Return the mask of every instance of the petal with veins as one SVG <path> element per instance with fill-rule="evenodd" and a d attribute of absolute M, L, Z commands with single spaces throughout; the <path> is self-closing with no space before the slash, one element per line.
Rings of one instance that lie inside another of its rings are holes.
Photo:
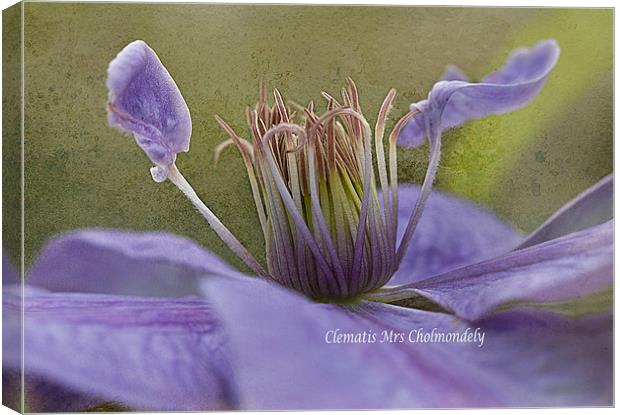
<path fill-rule="evenodd" d="M 522 240 L 521 235 L 509 225 L 503 222 L 492 213 L 473 203 L 445 193 L 434 191 L 430 196 L 418 226 L 399 269 L 388 283 L 389 285 L 409 283 L 488 259 L 507 252 L 516 247 Z M 400 185 L 399 190 L 399 222 L 398 237 L 402 237 L 406 224 L 419 192 L 419 185 Z"/>
<path fill-rule="evenodd" d="M 94 229 L 73 232 L 57 236 L 46 244 L 39 255 L 26 274 L 26 280 L 29 285 L 40 287 L 53 291 L 72 292 L 81 292 L 158 297 L 172 297 L 192 295 L 198 295 L 196 281 L 202 277 L 215 274 L 222 275 L 230 275 L 239 274 L 236 270 L 214 254 L 192 241 L 183 237 L 165 233 L 139 233 L 115 230 Z"/>
<path fill-rule="evenodd" d="M 51 293 L 36 289 L 28 289 L 24 298 L 24 367 L 27 372 L 84 394 L 115 402 L 120 402 L 135 409 L 182 410 L 229 409 L 236 401 L 228 359 L 225 338 L 210 306 L 199 299 L 153 299 L 74 293 Z M 19 297 L 15 290 L 4 289 L 3 308 L 9 313 L 19 313 Z M 4 361 L 7 368 L 16 368 L 19 364 L 19 350 L 9 349 Z M 19 324 L 8 328 L 19 336 Z"/>
<path fill-rule="evenodd" d="M 107 88 L 109 92 L 108 113 L 109 124 L 133 135 L 138 144 L 153 162 L 160 167 L 159 176 L 175 161 L 177 152 L 188 152 L 192 126 L 189 110 L 176 84 L 153 50 L 144 41 L 138 40 L 127 45 L 109 65 L 108 70 Z"/>
<path fill-rule="evenodd" d="M 465 319 L 476 320 L 494 311 L 500 307 L 520 302 L 534 302 L 547 303 L 574 300 L 608 289 L 613 283 L 613 220 L 606 223 L 541 244 L 526 249 L 518 250 L 491 260 L 462 268 L 428 279 L 399 287 L 385 289 L 378 297 L 404 298 L 408 295 L 420 295 L 435 302 Z"/>

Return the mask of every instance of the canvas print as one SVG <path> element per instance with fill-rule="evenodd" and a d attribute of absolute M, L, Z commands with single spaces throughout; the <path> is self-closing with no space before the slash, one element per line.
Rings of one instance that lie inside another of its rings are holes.
<path fill-rule="evenodd" d="M 613 9 L 86 3 L 25 2 L 3 11 L 3 404 L 20 412 L 275 410 L 613 406 Z"/>

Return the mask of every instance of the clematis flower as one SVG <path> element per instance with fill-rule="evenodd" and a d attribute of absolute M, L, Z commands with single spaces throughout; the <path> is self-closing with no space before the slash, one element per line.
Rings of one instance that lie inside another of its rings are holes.
<path fill-rule="evenodd" d="M 256 260 L 203 202 L 176 166 L 176 155 L 188 148 L 176 132 L 191 130 L 185 105 L 168 105 L 181 96 L 161 62 L 143 41 L 128 45 L 109 66 L 110 124 L 132 134 L 156 167 L 155 181 L 169 180 L 183 192 L 232 251 L 242 259 L 254 275 L 238 271 L 194 241 L 166 233 L 136 233 L 102 229 L 76 231 L 51 239 L 27 272 L 24 305 L 25 371 L 56 394 L 40 402 L 45 411 L 57 410 L 58 395 L 79 402 L 114 402 L 136 409 L 178 410 L 235 409 L 405 408 L 438 407 L 610 405 L 612 400 L 612 176 L 579 195 L 526 238 L 488 211 L 468 201 L 431 189 L 440 154 L 441 131 L 470 119 L 517 109 L 534 98 L 559 57 L 556 43 L 549 41 L 513 54 L 506 66 L 480 84 L 451 81 L 435 84 L 426 102 L 419 103 L 396 123 L 388 138 L 387 161 L 384 152 L 385 123 L 396 93 L 391 89 L 379 110 L 374 133 L 363 114 L 356 85 L 349 79 L 340 100 L 324 92 L 328 110 L 319 116 L 313 103 L 294 110 L 276 89 L 271 105 L 263 83 L 258 104 L 247 113 L 250 140 L 242 138 L 220 117 L 215 118 L 229 137 L 217 148 L 217 155 L 232 145 L 241 152 L 266 246 L 264 262 Z M 429 169 L 422 186 L 397 183 L 396 141 L 406 142 L 417 127 L 431 145 Z M 10 285 L 4 293 L 5 316 L 15 327 L 21 299 Z M 5 365 L 18 365 L 19 351 L 7 348 Z"/>

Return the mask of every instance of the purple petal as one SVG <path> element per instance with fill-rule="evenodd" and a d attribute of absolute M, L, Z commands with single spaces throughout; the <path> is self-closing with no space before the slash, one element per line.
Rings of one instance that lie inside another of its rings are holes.
<path fill-rule="evenodd" d="M 470 80 L 469 78 L 461 69 L 454 65 L 448 65 L 444 73 L 440 79 L 444 81 L 462 81 L 469 82 Z"/>
<path fill-rule="evenodd" d="M 428 100 L 425 99 L 415 104 L 420 113 L 411 119 L 405 126 L 401 132 L 398 139 L 398 144 L 405 147 L 414 148 L 421 146 L 425 143 L 425 125 L 423 111 L 428 109 Z"/>
<path fill-rule="evenodd" d="M 23 412 L 21 396 L 21 357 L 20 352 L 22 343 L 20 333 L 21 321 L 21 316 L 19 312 L 10 312 L 15 309 L 21 310 L 21 294 L 20 277 L 10 262 L 7 255 L 3 253 L 2 258 L 2 277 L 3 297 L 11 296 L 13 300 L 12 308 L 3 301 L 2 308 L 2 363 L 3 367 L 2 374 L 2 404 L 18 412 Z M 14 364 L 13 370 L 8 369 L 9 357 L 12 357 Z"/>
<path fill-rule="evenodd" d="M 366 312 L 383 325 L 384 329 L 393 328 L 408 335 L 411 330 L 418 330 L 412 338 L 417 339 L 418 332 L 429 335 L 433 331 L 447 333 L 453 332 L 462 333 L 469 328 L 472 333 L 478 328 L 484 335 L 484 342 L 409 343 L 400 348 L 413 359 L 421 356 L 428 369 L 419 375 L 418 384 L 437 382 L 439 387 L 438 399 L 446 402 L 440 406 L 449 406 L 450 399 L 472 391 L 466 406 L 532 407 L 537 406 L 584 406 L 611 405 L 613 394 L 613 350 L 612 313 L 576 319 L 545 312 L 522 309 L 497 314 L 472 324 L 445 315 L 375 303 L 365 304 Z M 399 374 L 403 372 L 403 367 L 394 370 Z"/>
<path fill-rule="evenodd" d="M 206 275 L 233 275 L 239 273 L 221 259 L 189 239 L 166 233 L 137 233 L 114 230 L 84 230 L 61 235 L 49 241 L 26 274 L 28 284 L 53 291 L 70 292 L 80 292 L 165 297 L 174 297 L 192 295 L 198 295 L 197 281 Z"/>
<path fill-rule="evenodd" d="M 430 196 L 418 226 L 400 267 L 389 282 L 390 285 L 408 283 L 426 278 L 464 266 L 485 260 L 510 251 L 520 243 L 522 239 L 518 232 L 489 212 L 471 202 L 450 195 L 435 191 Z M 399 224 L 398 234 L 401 238 L 419 192 L 419 186 L 411 185 L 401 185 L 399 189 Z"/>
<path fill-rule="evenodd" d="M 503 305 L 516 302 L 551 302 L 572 300 L 607 289 L 613 284 L 613 222 L 610 222 L 529 248 L 523 249 L 492 260 L 452 271 L 439 276 L 389 290 L 390 295 L 410 293 L 421 295 L 456 313 L 460 317 L 474 321 Z"/>
<path fill-rule="evenodd" d="M 424 143 L 424 126 L 423 117 L 432 112 L 440 115 L 440 126 L 442 130 L 458 126 L 469 120 L 510 112 L 522 108 L 537 96 L 559 58 L 559 48 L 555 40 L 546 40 L 540 42 L 530 49 L 521 48 L 513 51 L 506 64 L 500 69 L 484 78 L 481 83 L 471 83 L 458 80 L 450 81 L 440 81 L 434 85 L 427 99 L 411 105 L 422 111 L 403 130 L 399 138 L 399 144 L 408 147 L 415 147 Z"/>
<path fill-rule="evenodd" d="M 472 325 L 452 315 L 405 308 L 376 303 L 361 302 L 347 308 L 334 305 L 315 303 L 293 292 L 265 281 L 254 279 L 214 278 L 205 283 L 205 291 L 212 299 L 230 337 L 233 367 L 236 376 L 242 409 L 258 410 L 281 409 L 345 409 L 510 406 L 598 405 L 609 404 L 611 397 L 611 316 L 575 320 L 547 313 L 529 314 L 525 311 L 500 314 Z M 409 343 L 408 335 L 411 330 L 422 329 L 430 333 L 435 328 L 447 332 L 474 330 L 479 326 L 486 332 L 482 348 L 476 343 Z M 344 335 L 351 334 L 359 343 L 328 343 L 336 329 Z M 394 342 L 380 342 L 392 330 Z M 402 343 L 398 333 L 404 333 Z M 375 342 L 369 342 L 374 333 Z"/>
<path fill-rule="evenodd" d="M 211 308 L 203 300 L 185 299 L 175 300 L 134 298 L 84 294 L 48 293 L 41 290 L 28 290 L 24 300 L 24 364 L 26 372 L 84 394 L 123 404 L 135 409 L 180 410 L 197 410 L 229 408 L 236 399 L 230 388 L 231 376 L 224 336 Z M 3 302 L 11 314 L 20 312 L 15 297 L 5 290 Z M 12 368 L 19 364 L 18 354 L 13 353 L 6 357 Z"/>
<path fill-rule="evenodd" d="M 608 175 L 593 186 L 588 189 L 566 204 L 530 235 L 520 246 L 522 248 L 531 246 L 608 221 L 613 217 L 613 175 Z"/>
<path fill-rule="evenodd" d="M 2 255 L 2 285 L 19 284 L 20 278 L 15 268 L 11 263 L 7 255 L 4 252 Z"/>
<path fill-rule="evenodd" d="M 414 406 L 440 406 L 449 401 L 439 401 L 437 385 L 418 381 L 425 365 L 422 356 L 415 362 L 407 362 L 396 352 L 398 346 L 386 344 L 326 344 L 325 337 L 329 331 L 338 329 L 344 333 L 351 332 L 378 331 L 375 324 L 352 311 L 336 305 L 315 303 L 303 296 L 267 281 L 247 278 L 216 278 L 205 281 L 206 294 L 214 304 L 221 317 L 230 340 L 233 368 L 239 391 L 241 409 L 250 410 L 348 409 L 403 408 Z M 469 397 L 461 396 L 453 402 L 464 404 Z"/>
<path fill-rule="evenodd" d="M 175 162 L 177 152 L 188 152 L 192 127 L 189 110 L 176 84 L 153 50 L 144 41 L 138 40 L 126 46 L 109 65 L 108 72 L 107 87 L 109 91 L 108 120 L 110 125 L 132 134 L 138 144 L 157 167 L 154 173 L 154 178 L 159 181 L 165 179 L 167 168 Z"/>

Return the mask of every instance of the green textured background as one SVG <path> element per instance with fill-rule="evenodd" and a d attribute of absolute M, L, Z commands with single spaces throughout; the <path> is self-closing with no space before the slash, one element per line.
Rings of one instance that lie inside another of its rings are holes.
<path fill-rule="evenodd" d="M 212 115 L 222 116 L 245 136 L 244 109 L 256 101 L 258 80 L 262 77 L 294 101 L 320 100 L 320 90 L 337 93 L 348 75 L 359 85 L 365 115 L 373 122 L 384 94 L 394 86 L 399 92 L 392 118 L 404 113 L 409 103 L 423 98 L 448 63 L 457 64 L 477 80 L 502 63 L 512 48 L 554 36 L 563 48 L 560 61 L 539 98 L 526 109 L 507 116 L 489 117 L 447 133 L 437 186 L 480 202 L 523 230 L 530 231 L 565 202 L 612 170 L 612 10 L 456 8 L 348 7 L 26 3 L 25 8 L 25 231 L 26 262 L 31 261 L 47 238 L 64 231 L 88 226 L 170 231 L 193 238 L 235 264 L 239 264 L 191 206 L 170 183 L 156 184 L 149 178 L 150 163 L 130 138 L 106 126 L 106 65 L 126 43 L 139 38 L 148 42 L 157 52 L 183 92 L 195 122 L 190 153 L 179 156 L 178 165 L 199 194 L 249 249 L 261 257 L 263 247 L 243 166 L 236 151 L 227 151 L 216 168 L 212 162 L 214 146 L 225 137 Z M 399 152 L 401 180 L 419 181 L 425 169 L 426 148 Z M 9 237 L 7 250 L 15 258 L 19 239 Z"/>

